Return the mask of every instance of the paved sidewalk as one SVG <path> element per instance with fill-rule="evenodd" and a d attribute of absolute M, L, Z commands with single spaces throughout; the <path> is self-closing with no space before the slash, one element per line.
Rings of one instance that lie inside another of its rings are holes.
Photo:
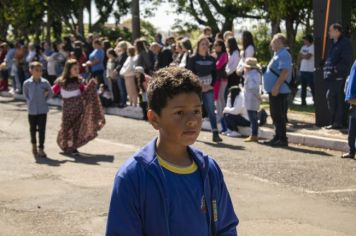
<path fill-rule="evenodd" d="M 287 134 L 290 143 L 298 144 L 308 146 L 321 148 L 342 151 L 348 151 L 347 136 L 339 131 L 323 129 L 312 124 L 313 117 L 309 117 L 306 122 L 305 115 L 294 112 L 289 112 L 290 125 L 288 123 Z M 140 107 L 132 107 L 118 108 L 114 107 L 112 108 L 106 108 L 104 113 L 111 115 L 115 115 L 137 119 L 141 119 L 143 115 Z M 267 125 L 260 127 L 259 136 L 263 139 L 269 139 L 273 137 L 274 131 L 269 116 Z M 13 95 L 9 93 L 0 92 L 0 96 L 4 98 L 25 101 L 23 95 Z M 48 103 L 53 106 L 61 107 L 62 103 L 60 98 L 49 99 Z M 250 134 L 250 128 L 246 127 L 240 127 L 240 131 L 242 135 L 247 136 Z M 204 130 L 210 130 L 210 125 L 208 120 L 204 120 L 202 128 Z M 342 132 L 346 132 L 344 129 Z"/>

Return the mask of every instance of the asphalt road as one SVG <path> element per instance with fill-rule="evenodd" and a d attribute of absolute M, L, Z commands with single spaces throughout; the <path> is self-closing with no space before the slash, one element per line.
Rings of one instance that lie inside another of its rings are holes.
<path fill-rule="evenodd" d="M 0 235 L 104 235 L 108 207 L 114 175 L 125 160 L 157 134 L 147 122 L 106 115 L 107 123 L 97 139 L 80 149 L 82 155 L 76 158 L 68 157 L 61 154 L 56 142 L 56 136 L 61 120 L 61 111 L 53 107 L 49 113 L 47 126 L 46 149 L 49 158 L 45 160 L 37 160 L 32 157 L 26 108 L 23 102 L 16 102 L 0 97 Z M 287 236 L 294 235 L 312 236 L 316 235 L 331 236 L 356 235 L 356 161 L 339 159 L 340 152 L 298 146 L 294 146 L 284 149 L 276 149 L 253 143 L 244 143 L 242 138 L 225 138 L 222 144 L 211 143 L 211 133 L 202 132 L 195 145 L 216 159 L 223 171 L 237 213 L 240 219 L 239 235 L 256 236 L 265 235 Z"/>

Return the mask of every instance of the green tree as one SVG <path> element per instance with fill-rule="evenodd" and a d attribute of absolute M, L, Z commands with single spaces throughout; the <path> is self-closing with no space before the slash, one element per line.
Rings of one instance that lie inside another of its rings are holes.
<path fill-rule="evenodd" d="M 43 26 L 42 20 L 44 16 L 45 8 L 41 1 L 37 0 L 29 0 L 25 1 L 19 0 L 2 0 L 1 3 L 3 20 L 5 21 L 5 25 L 10 26 L 11 24 L 13 36 L 17 39 L 27 39 L 31 35 L 35 36 L 35 40 L 39 41 Z"/>
<path fill-rule="evenodd" d="M 183 0 L 178 0 L 172 3 L 177 9 L 178 13 L 187 13 L 193 17 L 198 24 L 211 27 L 214 33 L 221 31 L 233 30 L 233 20 L 239 17 L 242 18 L 247 18 L 262 19 L 264 14 L 261 10 L 261 13 L 257 7 L 258 1 L 248 0 L 206 0 L 208 1 L 200 0 L 191 0 L 187 1 Z"/>
<path fill-rule="evenodd" d="M 312 8 L 312 0 L 287 0 L 289 1 L 281 0 L 268 0 L 264 1 L 260 1 L 258 5 L 262 9 L 267 13 L 267 21 L 271 22 L 272 34 L 280 32 L 280 24 L 283 20 L 285 24 L 286 35 L 288 42 L 288 44 L 293 50 L 295 46 L 298 29 L 301 25 L 304 25 L 309 34 L 312 30 L 311 26 Z"/>

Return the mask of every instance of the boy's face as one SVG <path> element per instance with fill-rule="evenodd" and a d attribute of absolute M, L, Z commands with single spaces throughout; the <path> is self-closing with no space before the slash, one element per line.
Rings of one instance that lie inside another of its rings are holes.
<path fill-rule="evenodd" d="M 166 105 L 161 111 L 160 116 L 151 110 L 149 110 L 148 115 L 149 120 L 155 129 L 159 130 L 161 142 L 167 142 L 175 144 L 175 145 L 184 147 L 190 145 L 194 143 L 198 137 L 201 129 L 202 121 L 201 101 L 199 97 L 196 93 L 183 93 L 178 95 L 167 101 Z"/>
<path fill-rule="evenodd" d="M 34 79 L 38 79 L 41 78 L 42 74 L 42 68 L 38 66 L 35 67 L 34 66 L 31 70 L 30 68 L 30 72 L 32 76 Z"/>

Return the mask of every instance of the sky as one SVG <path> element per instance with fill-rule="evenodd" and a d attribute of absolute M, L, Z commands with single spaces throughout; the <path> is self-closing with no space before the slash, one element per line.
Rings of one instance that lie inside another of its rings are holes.
<path fill-rule="evenodd" d="M 169 34 L 170 31 L 175 22 L 175 19 L 181 20 L 183 22 L 195 21 L 191 16 L 183 14 L 177 14 L 174 8 L 168 3 L 164 1 L 154 12 L 154 16 L 145 18 L 141 14 L 141 19 L 148 21 L 153 24 L 156 29 L 160 32 L 167 34 Z M 252 27 L 250 26 L 258 22 L 255 20 L 244 19 L 235 20 L 235 25 L 235 37 L 240 31 L 248 29 Z M 98 13 L 96 9 L 95 5 L 93 2 L 92 13 L 93 23 L 98 17 Z M 113 17 L 109 17 L 108 23 L 115 23 L 115 19 Z M 84 21 L 88 23 L 88 15 L 86 12 L 84 15 Z M 121 20 L 123 20 L 131 18 L 130 14 L 129 14 Z M 143 7 L 141 6 L 141 12 Z"/>
<path fill-rule="evenodd" d="M 144 19 L 142 15 L 141 18 L 150 22 L 160 31 L 166 32 L 170 32 L 169 31 L 173 25 L 176 18 L 178 19 L 185 20 L 191 20 L 188 16 L 184 16 L 176 14 L 174 10 L 168 3 L 162 3 L 154 12 L 154 17 L 145 18 Z M 95 5 L 92 8 L 92 13 L 93 23 L 98 17 L 98 13 L 96 8 Z M 84 21 L 88 23 L 88 16 L 87 12 L 85 12 L 84 17 Z M 111 16 L 108 21 L 108 23 L 115 23 L 115 19 Z M 128 16 L 124 17 L 123 20 L 127 19 L 131 17 L 129 14 Z"/>

